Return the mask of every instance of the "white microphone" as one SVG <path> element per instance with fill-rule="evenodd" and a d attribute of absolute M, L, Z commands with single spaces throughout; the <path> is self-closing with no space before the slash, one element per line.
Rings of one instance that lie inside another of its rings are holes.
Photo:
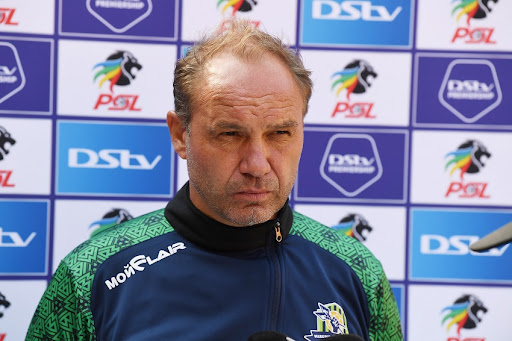
<path fill-rule="evenodd" d="M 482 238 L 476 242 L 470 245 L 471 250 L 479 252 L 486 251 L 492 248 L 497 247 L 512 241 L 512 222 L 509 223 L 501 227 L 487 235 Z"/>

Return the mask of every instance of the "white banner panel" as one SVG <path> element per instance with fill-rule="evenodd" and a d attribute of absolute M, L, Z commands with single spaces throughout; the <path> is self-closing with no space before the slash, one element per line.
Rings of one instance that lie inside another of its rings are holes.
<path fill-rule="evenodd" d="M 52 131 L 51 120 L 47 119 L 22 119 L 0 118 L 0 194 L 50 194 L 51 170 L 51 159 Z"/>
<path fill-rule="evenodd" d="M 59 40 L 58 92 L 57 109 L 60 115 L 96 116 L 103 117 L 144 118 L 164 119 L 167 112 L 172 106 L 172 87 L 174 66 L 177 54 L 176 45 L 162 45 L 140 44 L 113 42 L 85 42 L 66 40 Z"/>
<path fill-rule="evenodd" d="M 418 0 L 417 36 L 417 47 L 423 49 L 464 50 L 507 51 L 512 50 L 512 39 L 510 25 L 510 14 L 512 10 L 512 1 L 463 1 L 459 0 L 447 1 Z"/>
<path fill-rule="evenodd" d="M 297 2 L 293 0 L 269 1 L 256 1 L 254 0 L 246 1 L 237 9 L 238 4 L 228 0 L 220 1 L 188 0 L 182 3 L 183 8 L 182 13 L 182 39 L 185 41 L 196 41 L 201 38 L 204 34 L 210 32 L 219 25 L 223 25 L 224 21 L 234 16 L 238 18 L 250 20 L 253 24 L 282 39 L 287 44 L 294 45 L 296 40 L 296 22 Z"/>
<path fill-rule="evenodd" d="M 409 285 L 408 314 L 408 332 L 407 339 L 412 341 L 419 340 L 452 341 L 500 341 L 509 340 L 512 333 L 512 324 L 504 323 L 503 316 L 508 315 L 512 304 L 512 288 L 497 288 L 470 286 L 443 286 Z"/>
<path fill-rule="evenodd" d="M 30 33 L 41 34 L 47 34 L 49 35 L 54 33 L 55 15 L 55 0 L 25 0 L 21 1 L 17 0 L 2 0 L 0 3 L 0 32 Z"/>
<path fill-rule="evenodd" d="M 165 208 L 167 201 L 104 201 L 70 200 L 56 200 L 55 205 L 55 226 L 53 256 L 53 271 L 55 271 L 61 260 L 78 245 L 90 238 L 91 235 L 111 226 L 159 209 Z"/>
<path fill-rule="evenodd" d="M 474 205 L 512 205 L 512 183 L 508 178 L 508 173 L 503 171 L 509 168 L 512 163 L 512 156 L 509 149 L 512 144 L 512 136 L 508 133 L 475 132 L 463 131 L 414 131 L 413 135 L 412 150 L 412 159 L 411 202 L 418 203 L 453 204 Z"/>
<path fill-rule="evenodd" d="M 0 315 L 2 324 L 0 330 L 0 340 L 24 340 L 33 314 L 46 287 L 46 281 L 42 280 L 18 281 L 20 280 L 0 280 Z"/>
<path fill-rule="evenodd" d="M 401 207 L 345 206 L 347 205 L 311 205 L 297 204 L 293 209 L 324 224 L 338 230 L 359 240 L 374 253 L 376 257 L 380 260 L 389 279 L 394 280 L 403 280 L 405 276 L 406 214 L 405 208 Z"/>
<path fill-rule="evenodd" d="M 301 51 L 305 66 L 312 71 L 312 77 L 314 89 L 305 122 L 322 124 L 405 126 L 409 123 L 409 103 L 411 72 L 411 53 L 380 53 L 356 51 L 352 52 L 318 51 Z"/>

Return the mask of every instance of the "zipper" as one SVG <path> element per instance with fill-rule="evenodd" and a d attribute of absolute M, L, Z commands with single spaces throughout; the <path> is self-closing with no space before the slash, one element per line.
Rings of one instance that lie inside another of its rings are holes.
<path fill-rule="evenodd" d="M 282 240 L 282 236 L 280 228 L 280 222 L 278 221 L 276 221 L 275 225 L 274 223 L 274 227 L 276 234 L 276 238 L 275 238 L 278 243 L 280 243 Z"/>
<path fill-rule="evenodd" d="M 269 247 L 269 251 L 270 261 L 273 271 L 273 285 L 272 301 L 270 315 L 270 330 L 276 331 L 278 327 L 278 322 L 280 306 L 282 291 L 282 278 L 281 263 L 279 257 L 279 245 L 283 239 L 280 228 L 280 222 L 276 221 L 274 225 L 275 233 L 275 239 L 276 243 L 272 243 Z"/>

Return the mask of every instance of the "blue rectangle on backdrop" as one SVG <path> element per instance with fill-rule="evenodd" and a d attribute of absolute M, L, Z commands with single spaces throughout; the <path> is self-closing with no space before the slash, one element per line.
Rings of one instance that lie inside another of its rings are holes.
<path fill-rule="evenodd" d="M 512 220 L 512 211 L 444 210 L 422 209 L 411 209 L 411 223 L 412 229 L 410 247 L 410 278 L 416 280 L 438 280 L 460 282 L 512 282 L 512 272 L 509 267 L 512 262 L 512 249 L 509 244 L 481 253 L 474 252 L 469 249 L 469 245 L 496 229 Z"/>
<path fill-rule="evenodd" d="M 305 128 L 303 153 L 300 161 L 298 174 L 294 190 L 296 200 L 305 201 L 340 202 L 346 201 L 395 202 L 404 202 L 406 194 L 405 186 L 406 180 L 407 131 L 393 131 L 379 132 L 375 130 L 364 130 L 358 131 L 327 128 Z"/>
<path fill-rule="evenodd" d="M 141 124 L 84 123 L 62 121 L 58 123 L 57 148 L 57 193 L 92 195 L 97 194 L 105 195 L 160 196 L 168 196 L 172 194 L 172 150 L 167 125 L 151 124 Z"/>
<path fill-rule="evenodd" d="M 51 114 L 51 101 L 53 60 L 52 53 L 52 44 L 50 41 L 34 40 L 13 40 L 3 39 L 0 43 L 0 112 L 5 113 L 13 113 L 17 112 L 43 114 Z"/>
<path fill-rule="evenodd" d="M 48 230 L 49 226 L 48 219 L 49 205 L 47 201 L 24 201 L 20 200 L 6 201 L 0 200 L 0 275 L 46 275 L 48 270 Z"/>
<path fill-rule="evenodd" d="M 439 55 L 427 54 L 417 56 L 416 67 L 415 95 L 414 123 L 433 127 L 454 126 L 473 128 L 484 127 L 503 128 L 512 127 L 512 97 L 507 94 L 512 93 L 512 58 L 495 56 L 494 58 L 487 58 L 474 55 Z"/>
<path fill-rule="evenodd" d="M 176 40 L 177 30 L 177 4 L 175 0 L 158 1 L 150 0 L 93 0 L 61 1 L 60 25 L 62 33 L 103 36 L 108 35 L 120 37 L 124 36 L 131 37 L 142 37 L 169 40 Z"/>
<path fill-rule="evenodd" d="M 366 1 L 332 0 L 304 0 L 302 4 L 301 36 L 300 40 L 302 45 L 347 46 L 388 46 L 407 47 L 411 45 L 412 27 L 411 22 L 412 0 L 378 0 Z"/>

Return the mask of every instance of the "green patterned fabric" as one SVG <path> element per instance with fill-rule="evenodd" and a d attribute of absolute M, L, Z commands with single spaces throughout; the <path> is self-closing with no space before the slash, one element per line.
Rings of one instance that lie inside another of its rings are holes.
<path fill-rule="evenodd" d="M 150 239 L 173 231 L 163 214 L 164 209 L 144 215 L 114 227 L 98 234 L 82 244 L 65 257 L 56 271 L 35 312 L 26 337 L 26 341 L 39 340 L 96 340 L 95 332 L 90 303 L 91 288 L 95 273 L 101 264 L 111 256 L 126 248 Z"/>
<path fill-rule="evenodd" d="M 370 315 L 370 322 L 369 333 L 371 341 L 399 341 L 403 340 L 401 325 L 398 309 L 394 296 L 381 264 L 365 246 L 357 240 L 317 222 L 294 211 L 294 221 L 290 234 L 299 236 L 314 243 L 343 260 L 352 268 L 359 278 L 366 293 Z"/>

